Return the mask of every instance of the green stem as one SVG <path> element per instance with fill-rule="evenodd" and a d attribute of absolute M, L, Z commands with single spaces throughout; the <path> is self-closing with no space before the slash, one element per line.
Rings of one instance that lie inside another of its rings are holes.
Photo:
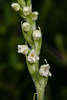
<path fill-rule="evenodd" d="M 37 100 L 43 100 L 44 98 L 44 90 L 42 90 L 38 89 L 37 96 Z"/>
<path fill-rule="evenodd" d="M 37 95 L 37 100 L 43 100 L 44 98 L 44 92 L 48 79 L 49 78 L 42 78 L 42 80 L 39 76 L 39 82 L 37 78 L 36 80 L 36 77 L 33 77 L 34 82 L 35 84 Z"/>
<path fill-rule="evenodd" d="M 31 75 L 33 79 L 35 86 L 37 94 L 37 100 L 43 100 L 44 96 L 44 90 L 46 86 L 48 80 L 48 76 L 47 78 L 39 75 L 38 66 L 38 62 L 37 62 L 33 64 L 30 64 L 27 60 L 27 64 L 29 72 Z"/>

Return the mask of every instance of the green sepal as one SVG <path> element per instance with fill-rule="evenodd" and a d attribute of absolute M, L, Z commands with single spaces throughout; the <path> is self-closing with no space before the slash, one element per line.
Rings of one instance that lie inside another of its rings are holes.
<path fill-rule="evenodd" d="M 32 5 L 31 4 L 31 0 L 26 0 L 27 7 L 28 6 Z"/>
<path fill-rule="evenodd" d="M 29 37 L 23 30 L 22 28 L 22 32 L 25 39 L 30 45 L 32 48 L 34 47 L 33 42 Z"/>
<path fill-rule="evenodd" d="M 33 42 L 23 30 L 22 31 L 25 39 L 29 44 L 33 45 Z"/>
<path fill-rule="evenodd" d="M 35 51 L 37 55 L 39 55 L 42 44 L 42 37 L 38 40 L 34 40 L 35 47 Z"/>
<path fill-rule="evenodd" d="M 26 18 L 23 12 L 23 10 L 20 6 L 20 10 L 18 12 L 21 17 L 25 20 L 26 20 Z"/>
<path fill-rule="evenodd" d="M 37 30 L 36 29 L 36 21 L 33 21 L 33 31 Z"/>
<path fill-rule="evenodd" d="M 29 72 L 31 75 L 33 79 L 33 77 L 37 78 L 38 68 L 38 62 L 34 63 L 31 63 L 27 60 L 26 60 Z"/>
<path fill-rule="evenodd" d="M 18 0 L 18 3 L 23 7 L 26 5 L 25 0 Z"/>

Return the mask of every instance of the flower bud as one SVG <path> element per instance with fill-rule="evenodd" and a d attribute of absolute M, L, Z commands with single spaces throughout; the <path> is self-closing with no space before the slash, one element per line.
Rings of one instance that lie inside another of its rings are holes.
<path fill-rule="evenodd" d="M 32 13 L 32 17 L 33 21 L 37 20 L 38 18 L 38 14 L 40 14 L 36 11 L 35 11 L 33 12 Z"/>
<path fill-rule="evenodd" d="M 20 7 L 21 6 L 17 3 L 12 3 L 11 6 L 15 11 L 19 11 Z"/>
<path fill-rule="evenodd" d="M 41 31 L 40 30 L 36 30 L 33 32 L 33 36 L 34 40 L 39 40 L 40 39 L 42 35 L 41 36 Z"/>
<path fill-rule="evenodd" d="M 23 11 L 24 15 L 29 15 L 31 11 L 30 7 L 26 6 L 23 8 Z"/>
<path fill-rule="evenodd" d="M 26 22 L 25 21 L 22 25 L 22 29 L 25 31 L 29 31 L 30 29 L 30 24 Z"/>
<path fill-rule="evenodd" d="M 18 53 L 27 54 L 29 50 L 28 46 L 26 45 L 18 45 Z"/>

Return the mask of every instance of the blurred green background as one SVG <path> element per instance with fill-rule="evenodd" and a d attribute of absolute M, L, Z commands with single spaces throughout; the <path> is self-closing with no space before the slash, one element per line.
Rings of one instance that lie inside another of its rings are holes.
<path fill-rule="evenodd" d="M 51 67 L 52 77 L 49 77 L 48 86 L 47 84 L 46 91 L 46 99 L 44 100 L 67 100 L 67 0 L 32 0 L 33 6 L 33 10 L 36 10 L 40 12 L 39 17 L 37 23 L 37 25 L 41 27 L 43 35 L 43 42 L 40 57 L 40 65 L 43 64 L 44 64 L 44 58 L 46 58 Z M 24 44 L 25 42 L 23 35 L 21 31 L 20 23 L 22 19 L 11 7 L 11 3 L 14 2 L 16 2 L 16 0 L 0 0 L 0 100 L 32 100 L 33 96 L 34 92 L 35 94 L 35 89 L 31 76 L 30 76 L 26 65 L 25 56 L 17 53 L 17 45 L 20 44 Z"/>

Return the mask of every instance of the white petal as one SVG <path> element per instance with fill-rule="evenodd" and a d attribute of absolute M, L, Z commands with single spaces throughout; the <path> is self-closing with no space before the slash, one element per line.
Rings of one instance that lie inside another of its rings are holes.
<path fill-rule="evenodd" d="M 36 58 L 37 62 L 39 59 L 39 57 L 37 55 Z"/>
<path fill-rule="evenodd" d="M 36 58 L 35 60 L 35 57 L 32 57 L 33 62 L 35 62 Z"/>
<path fill-rule="evenodd" d="M 49 76 L 52 76 L 51 72 L 49 72 Z"/>
<path fill-rule="evenodd" d="M 35 63 L 38 59 L 39 61 L 39 59 L 38 55 L 37 57 L 34 50 L 33 50 L 29 53 L 28 57 L 28 61 L 31 63 Z M 33 55 L 33 56 L 32 57 L 32 55 Z"/>
<path fill-rule="evenodd" d="M 49 64 L 45 64 L 41 66 L 40 69 L 40 75 L 43 76 L 48 77 L 46 76 L 51 76 L 51 73 L 49 71 L 50 67 Z"/>

